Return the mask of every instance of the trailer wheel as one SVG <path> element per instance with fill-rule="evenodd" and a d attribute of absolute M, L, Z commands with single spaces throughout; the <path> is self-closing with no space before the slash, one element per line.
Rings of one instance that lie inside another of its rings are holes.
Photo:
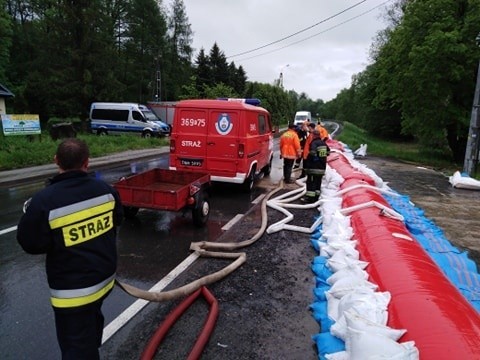
<path fill-rule="evenodd" d="M 140 209 L 137 207 L 128 206 L 125 206 L 123 207 L 124 213 L 125 218 L 130 219 L 134 218 Z"/>
<path fill-rule="evenodd" d="M 207 194 L 203 194 L 199 196 L 199 197 L 197 206 L 193 209 L 192 210 L 192 216 L 194 225 L 198 227 L 203 227 L 207 222 L 209 217 L 210 211 L 210 206 Z"/>
<path fill-rule="evenodd" d="M 107 131 L 104 129 L 101 129 L 97 130 L 97 135 L 102 136 L 104 136 L 108 135 Z"/>

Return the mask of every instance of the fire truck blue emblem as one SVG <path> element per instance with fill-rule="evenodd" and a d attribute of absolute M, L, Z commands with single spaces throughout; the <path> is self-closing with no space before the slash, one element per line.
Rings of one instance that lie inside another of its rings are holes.
<path fill-rule="evenodd" d="M 232 123 L 228 114 L 226 113 L 221 113 L 218 117 L 216 124 L 215 122 L 215 127 L 217 131 L 220 135 L 225 135 L 229 134 L 233 127 L 233 123 Z"/>

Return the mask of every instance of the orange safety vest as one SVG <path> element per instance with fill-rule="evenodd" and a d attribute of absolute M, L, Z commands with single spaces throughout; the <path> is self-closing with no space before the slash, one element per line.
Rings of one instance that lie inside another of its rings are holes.
<path fill-rule="evenodd" d="M 280 153 L 283 158 L 294 159 L 298 158 L 301 154 L 300 140 L 296 132 L 292 129 L 288 129 L 280 138 Z"/>
<path fill-rule="evenodd" d="M 320 134 L 320 138 L 323 140 L 329 137 L 329 133 L 328 132 L 323 126 L 319 125 L 317 125 L 316 128 L 316 130 L 318 130 Z"/>

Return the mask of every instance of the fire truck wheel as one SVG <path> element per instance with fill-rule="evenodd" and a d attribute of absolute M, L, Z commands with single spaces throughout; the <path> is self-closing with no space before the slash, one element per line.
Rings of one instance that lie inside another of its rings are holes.
<path fill-rule="evenodd" d="M 255 168 L 252 168 L 248 176 L 242 185 L 242 190 L 245 192 L 251 192 L 252 188 L 253 189 L 255 177 Z"/>
<path fill-rule="evenodd" d="M 273 155 L 270 159 L 269 163 L 265 166 L 263 171 L 265 176 L 269 176 L 271 172 L 272 167 Z"/>
<path fill-rule="evenodd" d="M 203 227 L 207 222 L 209 217 L 210 211 L 210 206 L 207 194 L 203 193 L 205 194 L 200 195 L 197 206 L 193 209 L 192 210 L 192 216 L 194 225 L 198 227 Z"/>

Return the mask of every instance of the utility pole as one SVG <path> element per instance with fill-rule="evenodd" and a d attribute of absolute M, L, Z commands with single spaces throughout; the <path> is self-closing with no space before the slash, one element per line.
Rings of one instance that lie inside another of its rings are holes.
<path fill-rule="evenodd" d="M 160 56 L 159 56 L 155 58 L 156 62 L 156 70 L 155 74 L 156 79 L 155 80 L 155 96 L 154 94 L 155 99 L 153 99 L 157 102 L 161 101 L 161 80 L 160 61 Z"/>
<path fill-rule="evenodd" d="M 285 68 L 290 66 L 290 64 L 286 64 L 286 65 L 282 67 L 279 78 L 279 87 L 282 89 L 284 89 L 283 82 L 283 72 Z"/>
<path fill-rule="evenodd" d="M 480 104 L 480 60 L 477 71 L 477 78 L 475 91 L 471 115 L 471 119 L 465 155 L 463 171 L 469 175 L 469 176 L 473 176 L 476 172 L 476 167 L 479 159 L 480 143 L 480 114 L 479 110 Z M 480 45 L 480 32 L 476 38 L 477 45 Z"/>

